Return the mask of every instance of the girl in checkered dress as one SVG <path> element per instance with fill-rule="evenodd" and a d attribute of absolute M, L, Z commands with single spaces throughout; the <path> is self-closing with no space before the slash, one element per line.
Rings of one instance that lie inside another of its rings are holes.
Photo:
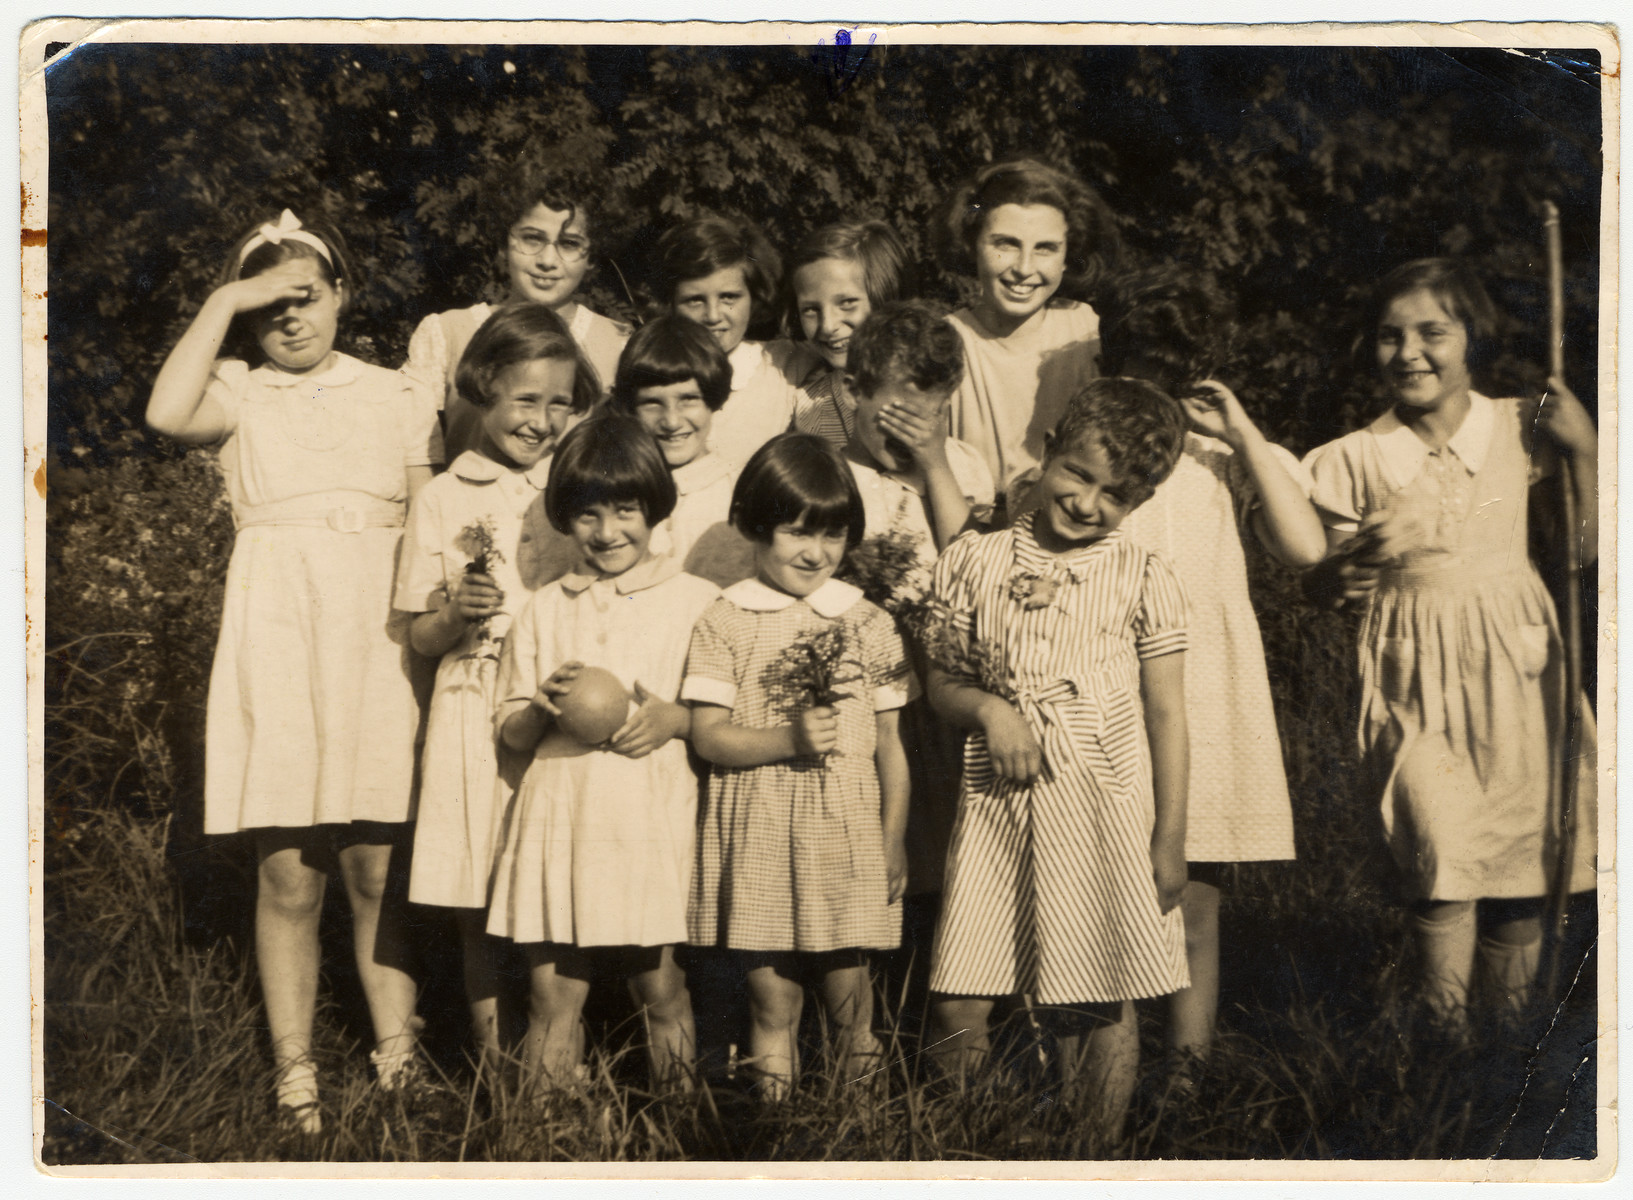
<path fill-rule="evenodd" d="M 835 1052 L 846 1078 L 862 1078 L 875 1069 L 881 1050 L 871 1031 L 872 995 L 866 950 L 897 947 L 906 870 L 907 763 L 898 728 L 898 712 L 909 698 L 910 675 L 893 619 L 832 574 L 863 532 L 864 513 L 854 480 L 838 452 L 816 435 L 786 434 L 772 440 L 748 461 L 733 493 L 731 522 L 755 544 L 755 576 L 732 586 L 705 611 L 694 633 L 681 696 L 693 704 L 693 746 L 712 766 L 699 840 L 689 921 L 691 942 L 739 951 L 748 975 L 752 1053 L 771 1099 L 785 1095 L 797 1063 L 796 1038 L 807 979 L 817 984 L 836 1038 Z"/>

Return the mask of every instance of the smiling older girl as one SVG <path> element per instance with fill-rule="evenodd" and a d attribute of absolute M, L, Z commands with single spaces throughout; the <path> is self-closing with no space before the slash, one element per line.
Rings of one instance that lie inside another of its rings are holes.
<path fill-rule="evenodd" d="M 227 262 L 223 278 L 167 359 L 154 385 L 146 417 L 153 429 L 187 443 L 218 444 L 237 531 L 227 577 L 224 614 L 210 682 L 206 737 L 205 833 L 254 832 L 258 861 L 256 950 L 274 1056 L 279 1115 L 305 1134 L 322 1128 L 311 1042 L 320 960 L 318 931 L 329 862 L 337 862 L 350 899 L 357 966 L 373 1022 L 378 1082 L 391 1089 L 413 1076 L 416 984 L 401 966 L 400 932 L 381 912 L 389 866 L 410 817 L 418 710 L 407 672 L 407 622 L 392 619 L 391 587 L 406 505 L 442 456 L 433 405 L 407 378 L 334 351 L 339 319 L 355 287 L 339 235 L 323 227 L 307 228 L 287 210 L 245 237 Z M 229 338 L 245 341 L 258 364 L 216 356 Z"/>

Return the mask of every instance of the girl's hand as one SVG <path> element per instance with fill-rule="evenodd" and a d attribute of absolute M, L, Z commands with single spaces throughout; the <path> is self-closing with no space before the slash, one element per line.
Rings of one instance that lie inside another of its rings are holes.
<path fill-rule="evenodd" d="M 455 583 L 451 605 L 463 620 L 468 623 L 478 622 L 498 614 L 502 608 L 504 594 L 491 576 L 479 573 L 463 574 Z"/>
<path fill-rule="evenodd" d="M 614 752 L 633 759 L 644 757 L 673 739 L 690 731 L 691 712 L 683 705 L 652 696 L 637 679 L 634 685 L 634 696 L 638 707 L 625 723 L 610 739 L 609 748 Z"/>
<path fill-rule="evenodd" d="M 819 706 L 804 710 L 792 725 L 793 739 L 797 755 L 824 755 L 837 748 L 838 740 L 837 710 L 829 706 Z"/>
<path fill-rule="evenodd" d="M 1172 838 L 1153 839 L 1150 852 L 1160 911 L 1165 915 L 1173 910 L 1180 902 L 1188 881 L 1187 866 L 1182 841 Z"/>
<path fill-rule="evenodd" d="M 947 465 L 946 442 L 948 434 L 945 408 L 932 409 L 895 401 L 879 413 L 878 422 L 880 430 L 904 445 L 915 463 L 926 467 Z"/>
<path fill-rule="evenodd" d="M 1574 457 L 1597 457 L 1597 431 L 1590 416 L 1582 404 L 1560 377 L 1549 378 L 1536 420 L 1562 451 Z"/>
<path fill-rule="evenodd" d="M 887 903 L 895 903 L 904 896 L 908 880 L 908 867 L 904 836 L 898 835 L 893 837 L 886 835 L 884 846 L 887 875 Z"/>
<path fill-rule="evenodd" d="M 583 662 L 572 660 L 559 666 L 540 686 L 532 700 L 532 704 L 555 718 L 559 718 L 562 713 L 555 701 L 568 692 L 584 667 Z"/>
<path fill-rule="evenodd" d="M 1224 441 L 1235 449 L 1239 449 L 1242 439 L 1256 428 L 1231 389 L 1221 382 L 1209 379 L 1201 381 L 1191 393 L 1177 398 L 1192 426 L 1199 432 Z"/>
<path fill-rule="evenodd" d="M 256 275 L 230 282 L 217 290 L 229 299 L 235 313 L 242 313 L 296 301 L 306 302 L 312 298 L 310 266 L 305 264 L 307 260 L 294 258 Z"/>
<path fill-rule="evenodd" d="M 993 696 L 993 702 L 985 707 L 981 723 L 987 742 L 989 755 L 997 775 L 1001 778 L 1029 784 L 1042 772 L 1043 760 L 1041 748 L 1028 723 L 1018 710 L 1006 701 Z"/>

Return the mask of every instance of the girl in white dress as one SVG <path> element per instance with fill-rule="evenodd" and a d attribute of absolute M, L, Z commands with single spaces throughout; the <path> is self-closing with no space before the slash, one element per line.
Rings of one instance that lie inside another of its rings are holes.
<path fill-rule="evenodd" d="M 593 263 L 602 210 L 596 203 L 597 189 L 588 179 L 573 179 L 524 166 L 503 172 L 485 192 L 485 211 L 505 289 L 504 302 L 538 303 L 551 308 L 566 326 L 590 367 L 598 396 L 609 387 L 628 329 L 590 309 L 577 294 Z M 455 374 L 466 345 L 496 306 L 485 303 L 428 315 L 412 335 L 405 367 L 436 393 L 442 406 L 447 453 L 450 463 L 481 440 L 482 416 L 461 398 Z"/>
<path fill-rule="evenodd" d="M 427 724 L 409 894 L 411 902 L 455 908 L 463 946 L 465 984 L 482 1061 L 490 1061 L 498 1050 L 498 962 L 485 929 L 492 871 L 508 805 L 526 761 L 497 747 L 492 723 L 499 656 L 511 619 L 531 590 L 523 571 L 523 516 L 542 497 L 556 440 L 597 400 L 597 385 L 572 337 L 555 312 L 542 304 L 518 304 L 499 309 L 484 322 L 466 349 L 456 376 L 462 401 L 481 417 L 477 442 L 420 492 L 412 506 L 396 583 L 395 607 L 413 616 L 411 636 L 415 652 L 440 661 Z"/>
<path fill-rule="evenodd" d="M 338 320 L 351 296 L 352 279 L 340 237 L 324 227 L 307 229 L 287 210 L 241 240 L 222 278 L 167 359 L 155 383 L 146 418 L 155 430 L 189 443 L 218 444 L 238 532 L 228 570 L 225 609 L 210 683 L 206 739 L 205 832 L 254 831 L 259 865 L 255 944 L 275 1063 L 279 1116 L 304 1134 L 321 1130 L 316 1071 L 310 1053 L 319 968 L 319 921 L 329 862 L 337 862 L 351 903 L 357 966 L 375 1032 L 374 1064 L 382 1087 L 401 1087 L 415 1073 L 416 985 L 404 968 L 399 919 L 381 908 L 392 857 L 410 818 L 418 709 L 409 679 L 406 622 L 392 619 L 391 585 L 407 502 L 442 456 L 433 403 L 409 379 L 334 351 Z M 228 338 L 247 340 L 259 365 L 217 356 Z"/>
<path fill-rule="evenodd" d="M 1097 374 L 1098 318 L 1090 306 L 1061 294 L 1087 296 L 1102 284 L 1119 245 L 1115 219 L 1097 193 L 1074 175 L 1030 158 L 990 163 L 951 195 L 934 228 L 939 250 L 948 268 L 976 279 L 977 300 L 949 318 L 965 340 L 966 374 L 953 400 L 950 433 L 980 450 L 1003 498 L 1023 488 L 1037 474 L 1045 434 L 1059 419 L 1070 396 Z"/>
<path fill-rule="evenodd" d="M 763 341 L 775 334 L 778 320 L 777 297 L 781 279 L 781 258 L 762 232 L 751 223 L 710 216 L 693 219 L 667 231 L 659 241 L 657 294 L 673 313 L 699 323 L 713 335 L 732 365 L 731 393 L 714 418 L 711 449 L 725 460 L 741 466 L 765 441 L 790 428 L 797 384 L 812 363 L 810 352 L 788 340 Z"/>
<path fill-rule="evenodd" d="M 675 558 L 651 554 L 652 531 L 675 506 L 675 485 L 655 441 L 639 423 L 619 414 L 596 416 L 568 432 L 555 456 L 543 504 L 554 528 L 573 537 L 582 555 L 577 569 L 533 594 L 512 625 L 501 659 L 496 726 L 508 749 L 532 756 L 508 819 L 493 888 L 488 931 L 523 944 L 530 966 L 530 1011 L 523 1066 L 529 1078 L 557 1086 L 570 1082 L 583 1057 L 582 1009 L 595 971 L 626 977 L 645 1017 L 654 1082 L 686 1082 L 693 1062 L 695 1031 L 685 977 L 674 958 L 674 945 L 685 939 L 699 786 L 686 754 L 692 713 L 677 701 L 692 625 L 719 593 L 713 584 L 681 572 Z M 582 688 L 597 687 L 620 723 L 587 743 Z"/>
<path fill-rule="evenodd" d="M 1228 387 L 1214 379 L 1230 325 L 1226 302 L 1204 277 L 1164 271 L 1120 286 L 1118 312 L 1102 326 L 1101 369 L 1108 375 L 1146 378 L 1180 401 L 1190 424 L 1175 472 L 1121 526 L 1128 535 L 1164 556 L 1185 588 L 1190 609 L 1186 696 L 1190 751 L 1186 852 L 1190 878 L 1182 901 L 1191 984 L 1169 1000 L 1169 1044 L 1182 1058 L 1207 1055 L 1218 1010 L 1220 893 L 1224 863 L 1294 858 L 1292 813 L 1258 624 L 1250 599 L 1242 530 L 1248 527 L 1266 550 L 1291 568 L 1308 567 L 1325 556 L 1325 536 L 1308 494 L 1314 484 L 1292 454 L 1266 440 Z"/>

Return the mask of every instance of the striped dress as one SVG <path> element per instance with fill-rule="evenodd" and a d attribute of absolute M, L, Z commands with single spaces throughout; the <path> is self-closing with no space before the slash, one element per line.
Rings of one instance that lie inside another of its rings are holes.
<path fill-rule="evenodd" d="M 977 684 L 1010 700 L 1028 720 L 1044 751 L 1044 771 L 1029 787 L 996 778 L 982 734 L 968 736 L 959 815 L 951 847 L 944 906 L 932 959 L 931 990 L 962 995 L 1030 994 L 1043 1004 L 1102 1002 L 1169 994 L 1188 985 L 1181 911 L 1160 912 L 1149 848 L 1155 818 L 1150 755 L 1140 697 L 1140 660 L 1185 650 L 1185 602 L 1176 577 L 1160 559 L 1118 532 L 1058 558 L 1037 546 L 1030 514 L 1006 532 L 962 537 L 948 548 L 934 572 L 932 594 L 987 664 Z"/>

